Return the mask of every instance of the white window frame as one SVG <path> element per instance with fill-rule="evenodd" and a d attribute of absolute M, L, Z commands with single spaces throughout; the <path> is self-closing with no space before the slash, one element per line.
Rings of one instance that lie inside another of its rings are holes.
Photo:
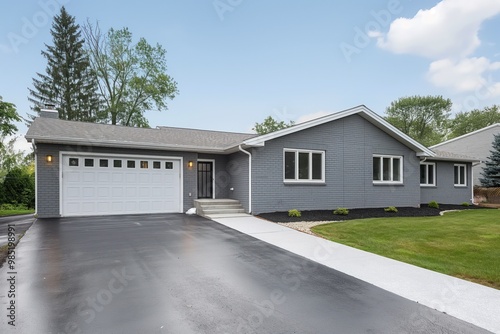
<path fill-rule="evenodd" d="M 377 180 L 373 180 L 373 174 L 372 176 L 373 184 L 403 184 L 404 182 L 403 167 L 404 161 L 403 156 L 393 155 L 388 155 L 374 154 L 372 157 L 372 164 L 373 162 L 373 158 L 380 158 L 380 170 L 382 179 L 383 179 L 383 162 L 384 158 L 389 158 L 390 160 L 390 174 L 391 180 Z M 393 178 L 394 175 L 393 170 L 393 160 L 395 159 L 399 159 L 400 161 L 399 171 L 400 179 L 399 181 L 394 181 Z"/>
<path fill-rule="evenodd" d="M 424 165 L 426 166 L 426 183 L 420 183 L 420 186 L 423 187 L 431 187 L 436 186 L 436 163 L 432 162 L 421 162 L 420 164 L 421 166 Z M 432 183 L 429 183 L 428 171 L 428 169 L 431 165 L 433 169 L 433 178 Z"/>
<path fill-rule="evenodd" d="M 464 175 L 464 182 L 463 184 L 454 182 L 454 186 L 457 187 L 467 187 L 467 165 L 465 164 L 454 164 L 454 170 L 453 177 L 455 180 L 455 167 L 458 167 L 458 177 L 457 179 L 459 183 L 460 181 L 461 171 L 461 167 L 463 167 Z"/>
<path fill-rule="evenodd" d="M 316 150 L 294 149 L 285 148 L 283 151 L 283 179 L 285 183 L 325 183 L 325 151 Z M 287 152 L 295 153 L 295 179 L 285 179 L 285 156 Z M 309 179 L 299 179 L 299 153 L 309 153 Z M 321 179 L 312 179 L 312 154 L 321 154 Z"/>

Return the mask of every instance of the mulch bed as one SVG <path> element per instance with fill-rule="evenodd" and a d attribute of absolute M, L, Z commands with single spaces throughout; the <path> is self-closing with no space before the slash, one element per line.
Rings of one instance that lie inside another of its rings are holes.
<path fill-rule="evenodd" d="M 281 212 L 263 213 L 257 216 L 275 222 L 285 222 L 318 221 L 333 221 L 348 220 L 368 218 L 391 217 L 409 217 L 432 216 L 438 216 L 441 211 L 452 210 L 485 209 L 485 208 L 472 205 L 467 207 L 461 205 L 439 204 L 439 209 L 431 208 L 424 205 L 420 208 L 408 207 L 398 207 L 398 213 L 393 213 L 385 212 L 383 208 L 349 209 L 349 214 L 344 216 L 342 215 L 334 215 L 332 210 L 323 210 L 301 211 L 301 217 L 289 217 L 287 212 Z"/>

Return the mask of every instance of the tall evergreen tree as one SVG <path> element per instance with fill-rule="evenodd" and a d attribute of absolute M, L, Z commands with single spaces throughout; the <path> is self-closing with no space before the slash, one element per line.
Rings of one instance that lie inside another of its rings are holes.
<path fill-rule="evenodd" d="M 482 176 L 484 177 L 480 179 L 481 184 L 485 187 L 500 187 L 500 134 L 494 135 L 493 148 L 490 152 L 491 154 L 488 158 L 488 160 L 485 167 L 483 167 L 483 171 Z"/>
<path fill-rule="evenodd" d="M 98 93 L 97 78 L 90 66 L 89 60 L 84 48 L 85 41 L 81 36 L 80 26 L 75 23 L 75 18 L 69 14 L 63 6 L 60 12 L 54 19 L 51 30 L 51 34 L 53 38 L 53 45 L 45 45 L 47 49 L 41 53 L 47 60 L 46 74 L 37 73 L 37 77 L 33 79 L 33 89 L 29 88 L 29 95 L 28 100 L 33 103 L 32 110 L 38 112 L 47 103 L 56 104 L 60 119 L 94 122 L 98 121 L 100 102 Z"/>

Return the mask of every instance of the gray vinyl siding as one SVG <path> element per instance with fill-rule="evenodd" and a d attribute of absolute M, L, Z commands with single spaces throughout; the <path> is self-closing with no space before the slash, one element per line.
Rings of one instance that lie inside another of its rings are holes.
<path fill-rule="evenodd" d="M 233 199 L 239 200 L 246 212 L 249 212 L 249 177 L 248 173 L 249 169 L 248 166 L 249 160 L 248 155 L 241 152 L 237 152 L 230 155 L 229 154 L 226 168 L 229 178 L 228 194 L 228 198 Z"/>
<path fill-rule="evenodd" d="M 492 144 L 494 139 L 494 135 L 500 133 L 500 125 L 474 134 L 447 143 L 435 145 L 433 148 L 458 154 L 461 154 L 476 158 L 485 162 L 490 155 L 490 150 L 492 150 Z M 479 179 L 483 177 L 481 174 L 485 165 L 483 162 L 478 165 L 473 167 L 474 179 L 474 185 L 480 185 Z"/>
<path fill-rule="evenodd" d="M 461 204 L 465 202 L 470 203 L 472 198 L 471 175 L 471 164 L 467 163 L 467 187 L 458 187 L 454 185 L 454 162 L 433 161 L 429 160 L 427 161 L 436 163 L 436 185 L 431 187 L 423 186 L 421 188 L 421 203 L 426 204 L 432 201 L 445 204 Z M 461 165 L 465 163 L 457 163 Z"/>
<path fill-rule="evenodd" d="M 305 210 L 328 210 L 340 207 L 355 208 L 397 206 L 411 206 L 416 207 L 420 205 L 419 160 L 414 152 L 358 115 L 354 115 L 269 141 L 262 147 L 253 149 L 252 208 L 254 214 L 294 209 Z M 318 150 L 325 150 L 325 184 L 285 184 L 283 178 L 283 148 Z M 372 171 L 373 154 L 396 155 L 403 156 L 404 178 L 403 185 L 374 185 Z"/>
<path fill-rule="evenodd" d="M 224 155 L 206 154 L 200 154 L 198 155 L 198 159 L 208 159 L 215 160 L 215 171 L 214 175 L 215 181 L 215 188 L 214 190 L 215 194 L 215 198 L 219 199 L 223 199 L 228 198 L 229 194 L 229 184 L 230 176 L 226 169 L 227 169 L 227 162 L 228 158 Z"/>
<path fill-rule="evenodd" d="M 167 151 L 130 149 L 97 147 L 93 146 L 76 146 L 45 144 L 37 143 L 37 150 L 37 213 L 40 218 L 53 217 L 57 217 L 60 215 L 59 200 L 60 193 L 59 160 L 59 152 L 64 151 L 71 152 L 102 153 L 132 155 L 183 157 L 184 161 L 183 172 L 183 205 L 184 211 L 194 206 L 192 201 L 197 198 L 197 181 L 196 166 L 190 169 L 186 166 L 188 161 L 197 161 L 198 153 Z M 45 157 L 49 154 L 53 156 L 53 161 L 50 165 L 45 161 Z"/>

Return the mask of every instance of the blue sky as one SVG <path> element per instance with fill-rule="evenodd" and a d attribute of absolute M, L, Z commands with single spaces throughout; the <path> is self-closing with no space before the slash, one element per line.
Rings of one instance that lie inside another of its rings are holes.
<path fill-rule="evenodd" d="M 51 44 L 50 29 L 53 15 L 62 4 L 81 25 L 87 20 L 99 21 L 102 29 L 128 27 L 136 39 L 144 36 L 151 44 L 159 43 L 166 49 L 169 74 L 177 81 L 180 94 L 170 103 L 167 111 L 146 113 L 152 127 L 159 125 L 246 132 L 269 115 L 277 119 L 300 121 L 363 104 L 382 115 L 390 102 L 400 97 L 412 95 L 441 95 L 453 99 L 455 112 L 500 103 L 500 46 L 497 41 L 500 28 L 500 2 L 496 0 L 361 0 L 355 1 L 257 0 L 163 0 L 114 2 L 110 1 L 41 0 L 37 1 L 5 1 L 0 4 L 0 11 L 4 14 L 0 23 L 0 94 L 5 101 L 15 103 L 21 116 L 29 112 L 28 91 L 36 72 L 45 72 L 46 61 L 40 53 L 46 43 Z M 24 135 L 26 127 L 20 123 L 19 135 Z M 18 143 L 19 149 L 26 146 L 23 140 Z"/>

